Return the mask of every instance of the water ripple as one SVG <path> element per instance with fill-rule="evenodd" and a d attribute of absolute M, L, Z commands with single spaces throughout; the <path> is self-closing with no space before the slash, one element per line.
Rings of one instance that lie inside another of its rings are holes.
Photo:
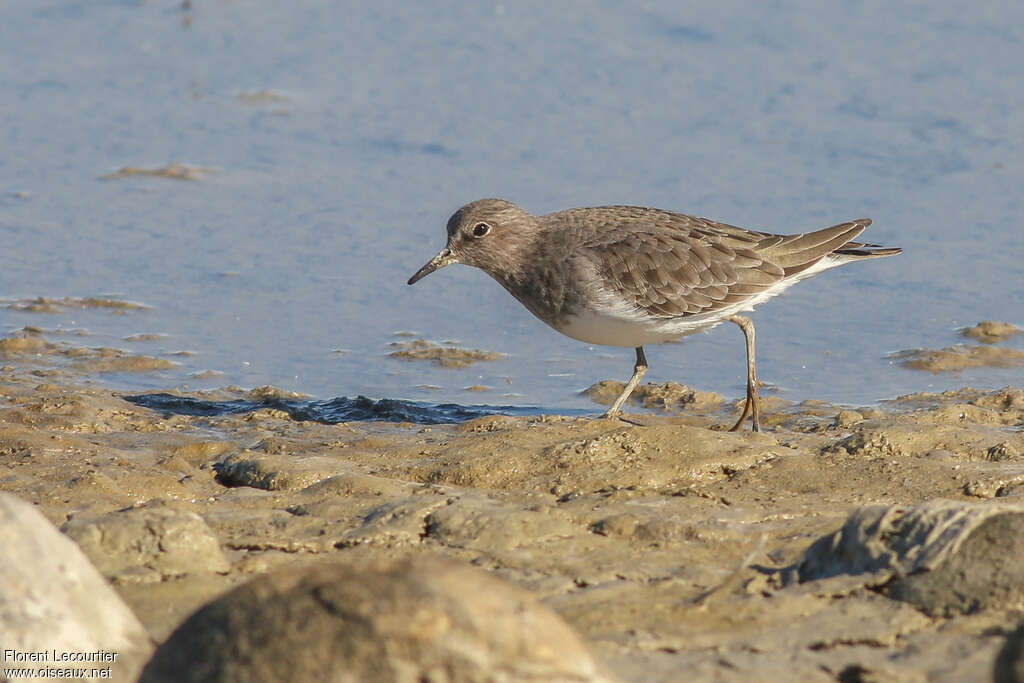
<path fill-rule="evenodd" d="M 362 396 L 353 398 L 341 397 L 325 400 L 311 400 L 268 398 L 259 400 L 241 399 L 222 401 L 208 400 L 165 393 L 125 395 L 125 400 L 140 406 L 169 415 L 186 415 L 211 417 L 241 414 L 263 409 L 274 409 L 284 411 L 293 419 L 299 421 L 313 421 L 328 424 L 356 421 L 412 422 L 422 424 L 453 424 L 491 415 L 534 415 L 539 413 L 539 409 L 529 407 L 444 404 L 434 404 L 392 399 L 372 399 Z"/>

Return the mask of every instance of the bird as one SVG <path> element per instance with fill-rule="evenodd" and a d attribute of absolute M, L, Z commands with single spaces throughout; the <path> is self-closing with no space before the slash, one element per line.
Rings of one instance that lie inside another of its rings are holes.
<path fill-rule="evenodd" d="M 622 205 L 577 208 L 536 216 L 506 199 L 488 198 L 470 202 L 456 211 L 447 222 L 447 242 L 444 248 L 407 280 L 410 286 L 436 270 L 457 263 L 479 268 L 492 277 L 536 317 L 564 335 L 589 344 L 634 348 L 636 356 L 633 374 L 603 417 L 620 417 L 622 407 L 649 368 L 642 346 L 679 339 L 728 321 L 740 326 L 746 341 L 747 372 L 746 397 L 742 413 L 730 431 L 739 431 L 749 415 L 753 432 L 760 430 L 760 402 L 755 357 L 755 330 L 752 320 L 740 314 L 779 294 L 798 281 L 846 263 L 898 254 L 903 250 L 853 241 L 873 222 L 865 217 L 808 233 L 778 234 L 750 230 L 703 218 L 654 208 Z"/>

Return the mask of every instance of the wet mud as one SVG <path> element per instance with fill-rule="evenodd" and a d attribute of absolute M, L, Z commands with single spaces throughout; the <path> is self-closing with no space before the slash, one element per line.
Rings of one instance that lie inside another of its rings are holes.
<path fill-rule="evenodd" d="M 943 372 L 958 372 L 969 368 L 988 367 L 1012 367 L 1024 365 L 1024 351 L 1009 347 L 993 345 L 1008 340 L 1020 333 L 1019 329 L 1011 323 L 995 321 L 983 321 L 974 326 L 962 328 L 960 334 L 983 345 L 960 344 L 940 349 L 919 348 L 900 351 L 890 355 L 890 359 L 908 368 L 927 371 L 936 374 Z"/>
<path fill-rule="evenodd" d="M 451 368 L 461 368 L 470 366 L 480 361 L 488 361 L 499 360 L 505 356 L 499 352 L 460 348 L 451 344 L 440 345 L 423 339 L 392 342 L 390 346 L 396 349 L 387 354 L 391 357 L 411 361 L 430 361 L 442 367 Z"/>
<path fill-rule="evenodd" d="M 114 180 L 138 177 L 153 177 L 177 180 L 196 181 L 202 180 L 205 176 L 218 172 L 215 168 L 191 166 L 179 163 L 172 163 L 165 166 L 153 168 L 149 168 L 133 166 L 125 166 L 114 172 L 101 176 L 100 180 Z"/>
<path fill-rule="evenodd" d="M 484 614 L 512 615 L 520 591 L 538 603 L 537 619 L 562 622 L 584 647 L 580 680 L 787 680 L 988 681 L 1024 616 L 1024 578 L 1018 566 L 1024 527 L 1024 388 L 911 395 L 866 408 L 766 400 L 763 433 L 729 433 L 738 403 L 675 385 L 651 385 L 638 392 L 638 401 L 660 412 L 627 414 L 628 421 L 548 415 L 467 414 L 431 425 L 400 401 L 357 416 L 279 389 L 121 394 L 92 381 L 110 362 L 142 357 L 85 352 L 81 364 L 69 343 L 39 331 L 20 332 L 0 341 L 0 489 L 30 503 L 84 552 L 159 646 L 194 612 L 252 580 L 266 581 L 239 595 L 260 595 L 277 605 L 303 580 L 323 594 L 324 572 L 315 568 L 339 562 L 355 577 L 363 566 L 407 567 L 377 572 L 392 578 L 405 571 L 428 583 L 453 562 L 487 573 L 467 581 L 511 583 L 507 600 L 499 589 L 466 592 L 455 600 Z M 416 594 L 450 595 L 451 587 L 388 585 L 389 601 Z M 485 647 L 508 648 L 520 635 L 490 646 L 468 621 L 456 623 Z M 441 608 L 423 628 L 451 634 Z M 164 649 L 150 670 L 152 677 L 171 656 Z M 321 604 L 295 593 L 294 605 Z M 245 619 L 232 626 L 245 642 Z M 167 643 L 188 643 L 187 633 Z"/>

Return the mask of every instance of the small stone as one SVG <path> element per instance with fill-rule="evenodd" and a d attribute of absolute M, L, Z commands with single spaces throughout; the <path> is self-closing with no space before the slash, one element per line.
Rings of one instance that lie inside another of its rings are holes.
<path fill-rule="evenodd" d="M 962 335 L 976 340 L 982 343 L 989 344 L 996 343 L 1008 339 L 1022 331 L 1011 323 L 996 321 L 983 321 L 972 327 L 962 328 L 960 331 Z"/>
<path fill-rule="evenodd" d="M 988 461 L 1002 461 L 1020 458 L 1021 454 L 1017 447 L 1012 442 L 1004 441 L 994 445 L 988 449 L 987 454 Z"/>
<path fill-rule="evenodd" d="M 864 420 L 864 418 L 861 413 L 851 410 L 842 410 L 835 416 L 834 425 L 837 429 L 846 429 Z"/>

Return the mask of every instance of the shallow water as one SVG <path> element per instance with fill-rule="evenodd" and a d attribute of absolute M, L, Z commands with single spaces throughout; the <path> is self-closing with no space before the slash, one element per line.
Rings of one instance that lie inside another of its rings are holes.
<path fill-rule="evenodd" d="M 461 204 L 482 196 L 504 196 L 539 214 L 573 206 L 616 203 L 652 205 L 775 232 L 807 230 L 866 215 L 876 220 L 864 239 L 906 250 L 898 257 L 851 265 L 800 284 L 756 311 L 760 376 L 787 398 L 863 403 L 921 390 L 1024 384 L 1024 368 L 983 369 L 935 376 L 892 365 L 886 354 L 902 349 L 958 343 L 957 328 L 990 318 L 1024 324 L 1024 235 L 1021 231 L 1024 127 L 1024 5 L 1013 2 L 954 3 L 729 3 L 686 7 L 651 1 L 639 9 L 612 3 L 379 3 L 363 6 L 323 2 L 166 2 L 67 3 L 12 0 L 0 29 L 0 113 L 0 233 L 4 241 L 2 298 L 110 296 L 145 303 L 146 310 L 71 309 L 49 314 L 0 309 L 0 326 L 88 331 L 81 344 L 119 347 L 175 360 L 176 370 L 105 376 L 123 389 L 274 385 L 322 399 L 363 396 L 433 403 L 539 406 L 551 410 L 600 409 L 576 393 L 599 379 L 627 379 L 633 351 L 589 346 L 563 337 L 536 321 L 482 272 L 451 266 L 408 288 L 404 281 L 443 245 L 445 220 Z M 648 348 L 651 382 L 673 380 L 732 396 L 743 394 L 743 336 L 731 325 L 677 344 Z M 387 357 L 399 331 L 508 355 L 456 370 Z M 212 169 L 194 181 L 148 176 L 102 179 L 124 167 L 159 168 L 175 162 Z M 139 333 L 165 335 L 148 341 L 125 341 Z"/>
<path fill-rule="evenodd" d="M 284 411 L 295 421 L 312 421 L 328 424 L 356 421 L 413 422 L 419 424 L 455 424 L 478 418 L 499 414 L 508 415 L 528 415 L 536 412 L 528 408 L 513 406 L 470 406 L 454 404 L 431 404 L 390 399 L 373 400 L 365 397 L 341 398 L 317 401 L 268 397 L 260 400 L 236 399 L 221 401 L 200 399 L 159 392 L 124 396 L 127 401 L 169 415 L 210 416 L 220 417 L 230 415 L 249 413 L 256 410 L 266 409 Z"/>

